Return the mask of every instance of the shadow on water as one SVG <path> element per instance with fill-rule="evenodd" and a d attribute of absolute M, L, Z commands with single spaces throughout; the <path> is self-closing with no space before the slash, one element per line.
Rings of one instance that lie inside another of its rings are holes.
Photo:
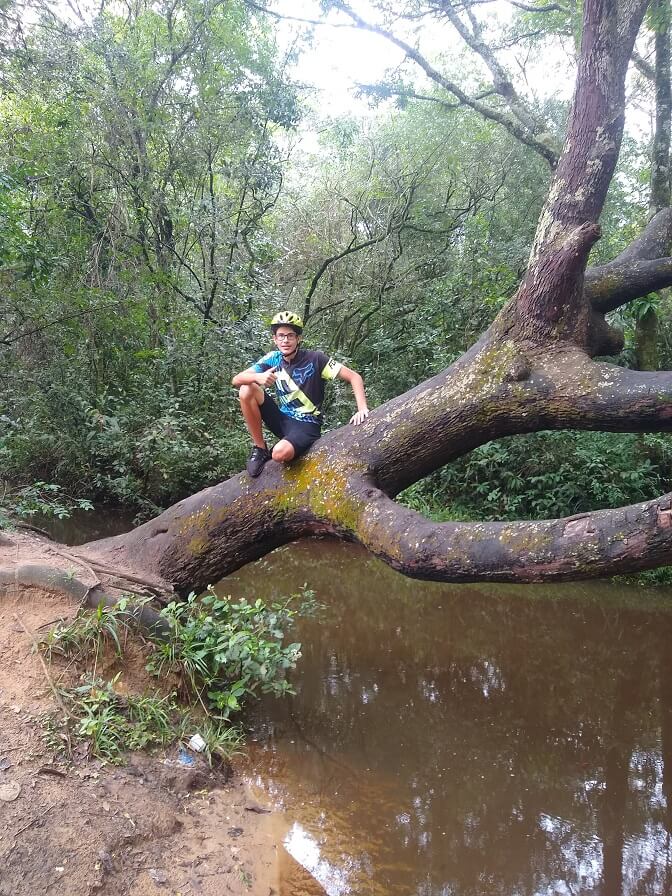
<path fill-rule="evenodd" d="M 488 894 L 589 894 L 642 896 L 672 893 L 672 595 L 606 583 L 541 586 L 455 586 L 406 580 L 353 546 L 312 541 L 282 549 L 222 582 L 220 591 L 265 597 L 285 595 L 307 583 L 326 607 L 319 618 L 301 619 L 293 635 L 303 643 L 303 658 L 292 676 L 296 697 L 259 703 L 252 721 L 255 742 L 250 773 L 287 813 L 287 850 L 315 875 L 331 896 L 484 896 Z"/>

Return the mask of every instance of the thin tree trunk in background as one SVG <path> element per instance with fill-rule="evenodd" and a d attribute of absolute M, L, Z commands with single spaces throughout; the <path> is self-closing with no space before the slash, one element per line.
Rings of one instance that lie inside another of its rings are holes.
<path fill-rule="evenodd" d="M 655 32 L 655 93 L 656 119 L 653 143 L 650 207 L 651 218 L 663 208 L 670 206 L 670 152 L 672 101 L 672 89 L 670 81 L 670 0 L 652 0 L 650 14 L 654 20 Z"/>
<path fill-rule="evenodd" d="M 672 106 L 672 93 L 670 81 L 670 0 L 652 0 L 649 12 L 655 29 L 655 100 L 656 114 L 652 153 L 650 212 L 651 217 L 670 205 L 670 137 Z M 649 308 L 636 320 L 635 333 L 635 349 L 636 365 L 639 370 L 655 370 L 659 369 L 658 336 L 658 312 L 653 308 Z"/>

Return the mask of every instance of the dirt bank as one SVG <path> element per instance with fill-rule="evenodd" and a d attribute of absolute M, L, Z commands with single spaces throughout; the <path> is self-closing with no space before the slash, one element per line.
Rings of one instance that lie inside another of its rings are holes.
<path fill-rule="evenodd" d="M 281 847 L 284 822 L 259 801 L 238 773 L 210 769 L 199 756 L 191 769 L 179 765 L 176 750 L 153 755 L 133 754 L 126 766 L 109 766 L 76 753 L 72 762 L 59 757 L 45 742 L 41 717 L 56 707 L 47 676 L 33 648 L 33 637 L 52 622 L 73 617 L 77 606 L 63 592 L 0 584 L 0 896 L 47 893 L 51 896 L 80 896 L 103 893 L 134 896 L 247 894 L 261 896 L 319 893 Z M 18 540 L 4 545 L 5 561 L 19 565 L 33 558 L 21 555 Z"/>

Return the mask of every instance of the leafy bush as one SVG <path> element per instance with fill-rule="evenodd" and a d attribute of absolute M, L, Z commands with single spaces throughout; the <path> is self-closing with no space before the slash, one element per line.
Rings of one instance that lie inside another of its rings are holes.
<path fill-rule="evenodd" d="M 665 566 L 642 571 L 635 575 L 629 576 L 619 576 L 613 577 L 615 581 L 635 582 L 640 585 L 647 586 L 661 586 L 668 587 L 672 586 L 672 566 Z"/>
<path fill-rule="evenodd" d="M 117 657 L 122 657 L 129 631 L 137 629 L 137 609 L 144 603 L 149 602 L 150 598 L 130 602 L 128 598 L 122 598 L 115 604 L 106 607 L 102 602 L 92 611 L 81 611 L 70 624 L 59 623 L 47 633 L 42 642 L 42 647 L 49 658 L 58 655 L 81 661 L 93 658 L 95 668 L 106 647 L 111 647 Z"/>
<path fill-rule="evenodd" d="M 55 517 L 59 519 L 67 519 L 71 514 L 73 510 L 93 510 L 93 505 L 88 499 L 69 496 L 60 485 L 38 481 L 29 486 L 11 488 L 6 484 L 0 500 L 0 528 L 11 527 L 12 523 L 18 519 L 38 515 L 45 517 Z"/>
<path fill-rule="evenodd" d="M 171 632 L 168 641 L 157 644 L 146 668 L 154 674 L 178 673 L 183 693 L 199 700 L 207 711 L 222 719 L 228 719 L 231 713 L 240 710 L 243 697 L 259 692 L 279 695 L 293 693 L 284 676 L 286 670 L 295 667 L 300 654 L 300 645 L 296 642 L 283 647 L 284 630 L 291 625 L 294 615 L 289 605 L 290 600 L 267 607 L 260 599 L 251 604 L 245 600 L 220 599 L 211 588 L 203 598 L 192 593 L 183 603 L 172 602 L 161 613 L 169 623 Z"/>
<path fill-rule="evenodd" d="M 22 365 L 0 356 L 0 375 L 11 369 L 16 387 L 0 395 L 0 461 L 5 478 L 20 482 L 35 480 L 56 482 L 72 494 L 91 496 L 95 501 L 134 506 L 150 513 L 210 484 L 227 478 L 244 467 L 248 441 L 230 377 L 249 363 L 255 352 L 262 353 L 252 332 L 249 344 L 238 344 L 234 334 L 184 326 L 182 338 L 147 355 L 140 328 L 122 316 L 111 321 L 103 314 L 95 320 L 108 356 L 104 378 L 94 377 L 88 356 L 89 343 L 80 332 L 70 334 L 74 355 L 65 360 L 56 332 L 51 334 L 55 343 L 40 346 L 41 364 Z"/>
<path fill-rule="evenodd" d="M 402 493 L 400 499 L 403 503 L 437 519 L 541 519 L 558 517 L 646 500 L 669 490 L 672 479 L 672 440 L 669 435 L 659 434 L 641 436 L 628 434 L 565 432 L 545 432 L 487 443 L 471 453 Z"/>

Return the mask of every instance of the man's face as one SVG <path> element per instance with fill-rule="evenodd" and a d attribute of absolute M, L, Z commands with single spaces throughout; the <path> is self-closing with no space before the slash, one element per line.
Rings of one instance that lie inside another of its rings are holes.
<path fill-rule="evenodd" d="M 302 337 L 296 334 L 293 329 L 287 326 L 280 326 L 273 335 L 273 339 L 279 351 L 286 357 L 291 356 L 297 349 Z"/>

